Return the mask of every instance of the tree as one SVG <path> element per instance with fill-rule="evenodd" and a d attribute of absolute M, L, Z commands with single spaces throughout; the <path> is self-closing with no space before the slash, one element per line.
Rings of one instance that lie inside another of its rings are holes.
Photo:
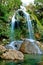
<path fill-rule="evenodd" d="M 17 9 L 20 8 L 21 2 L 20 0 L 0 0 L 0 19 L 4 21 L 7 21 L 9 17 L 12 13 L 13 12 L 15 12 L 13 11 Z"/>

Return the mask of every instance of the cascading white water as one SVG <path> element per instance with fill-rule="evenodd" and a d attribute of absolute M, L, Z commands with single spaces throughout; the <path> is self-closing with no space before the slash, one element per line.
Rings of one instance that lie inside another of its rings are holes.
<path fill-rule="evenodd" d="M 5 46 L 7 49 L 19 50 L 21 46 L 21 43 L 22 45 L 23 41 L 18 41 L 20 40 L 16 41 L 13 41 L 9 44 Z"/>
<path fill-rule="evenodd" d="M 16 21 L 15 18 L 15 13 L 12 18 L 11 25 L 11 37 L 10 35 L 11 42 L 8 46 L 7 44 L 8 47 L 12 47 L 12 49 L 16 49 L 16 47 L 14 47 L 14 33 L 15 21 Z"/>
<path fill-rule="evenodd" d="M 14 31 L 15 19 L 15 13 L 12 18 L 11 27 L 12 27 L 11 31 Z"/>
<path fill-rule="evenodd" d="M 34 39 L 34 33 L 32 25 L 30 18 L 30 16 L 29 15 L 25 16 L 27 17 L 27 22 L 29 33 L 29 37 L 30 39 Z"/>
<path fill-rule="evenodd" d="M 14 33 L 15 21 L 16 21 L 15 18 L 15 13 L 12 18 L 11 25 L 11 36 L 10 37 L 11 41 L 14 41 Z"/>

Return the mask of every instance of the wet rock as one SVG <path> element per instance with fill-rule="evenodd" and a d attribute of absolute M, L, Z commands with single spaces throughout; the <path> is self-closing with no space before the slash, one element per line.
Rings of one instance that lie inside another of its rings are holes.
<path fill-rule="evenodd" d="M 11 60 L 23 60 L 24 58 L 24 54 L 23 56 L 22 52 L 15 50 L 8 49 L 10 50 L 6 51 L 7 52 L 2 54 L 1 58 Z"/>
<path fill-rule="evenodd" d="M 23 41 L 14 41 L 10 42 L 10 44 L 8 44 L 4 47 L 6 47 L 6 49 L 11 49 L 15 50 L 13 49 L 19 50 Z"/>
<path fill-rule="evenodd" d="M 28 53 L 33 54 L 31 53 L 35 54 L 38 54 L 38 51 L 34 44 L 36 44 L 37 45 L 35 41 L 36 40 L 24 40 L 24 41 L 21 46 L 20 49 L 20 51 L 24 53 Z"/>

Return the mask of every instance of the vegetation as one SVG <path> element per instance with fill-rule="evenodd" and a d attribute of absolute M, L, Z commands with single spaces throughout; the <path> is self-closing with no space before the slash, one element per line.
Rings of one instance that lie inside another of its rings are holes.
<path fill-rule="evenodd" d="M 20 1 L 16 0 L 1 0 L 0 5 L 0 19 L 6 22 L 6 20 L 7 22 L 9 18 L 12 14 L 13 16 L 14 10 L 15 10 L 19 8 L 21 3 L 21 1 L 19 0 Z"/>

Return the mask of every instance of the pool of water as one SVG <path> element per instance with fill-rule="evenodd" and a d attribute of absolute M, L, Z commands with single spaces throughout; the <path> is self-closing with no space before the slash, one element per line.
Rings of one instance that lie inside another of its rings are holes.
<path fill-rule="evenodd" d="M 24 61 L 14 62 L 15 61 L 5 60 L 1 60 L 0 58 L 0 65 L 37 65 L 38 62 L 43 61 L 43 55 L 36 55 L 32 54 L 34 55 L 25 54 Z"/>

